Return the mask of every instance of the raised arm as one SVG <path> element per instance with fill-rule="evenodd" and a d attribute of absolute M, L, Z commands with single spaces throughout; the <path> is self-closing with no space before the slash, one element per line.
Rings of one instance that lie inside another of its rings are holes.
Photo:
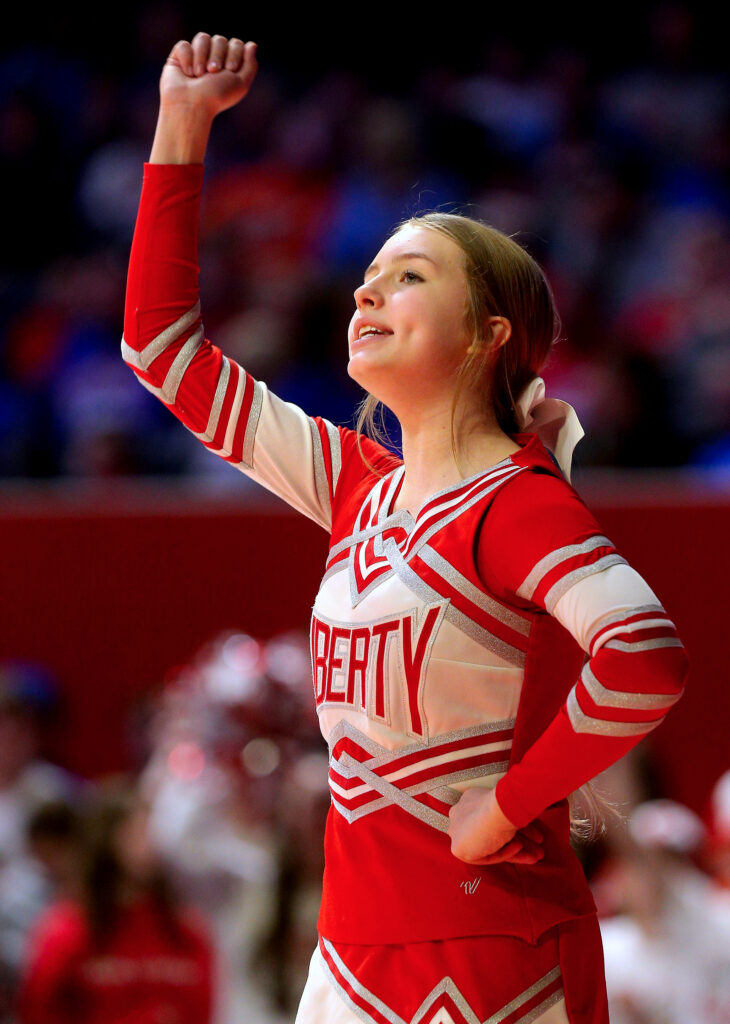
<path fill-rule="evenodd" d="M 273 492 L 326 529 L 331 528 L 333 498 L 345 454 L 354 449 L 354 434 L 321 418 L 308 416 L 294 404 L 283 402 L 204 337 L 198 288 L 197 234 L 204 156 L 214 116 L 241 100 L 254 80 L 257 68 L 255 43 L 199 33 L 191 42 L 177 42 L 163 70 L 160 83 L 160 113 L 150 159 L 144 168 L 143 188 L 129 264 L 122 355 L 144 386 L 162 401 L 207 448 Z"/>

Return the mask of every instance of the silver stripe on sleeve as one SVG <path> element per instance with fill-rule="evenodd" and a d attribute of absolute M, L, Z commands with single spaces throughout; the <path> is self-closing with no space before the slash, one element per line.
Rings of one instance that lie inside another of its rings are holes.
<path fill-rule="evenodd" d="M 311 417 L 307 417 L 312 439 L 313 455 L 313 465 L 316 491 L 319 504 L 322 509 L 331 511 L 331 505 L 321 436 L 316 423 Z"/>
<path fill-rule="evenodd" d="M 132 348 L 123 337 L 121 347 L 123 359 L 129 364 L 135 368 L 146 372 L 153 361 L 173 342 L 198 320 L 201 312 L 199 300 L 195 305 L 153 339 L 139 352 Z"/>
<path fill-rule="evenodd" d="M 341 470 L 341 447 L 340 436 L 338 430 L 330 421 L 323 419 L 328 434 L 332 469 L 332 494 L 335 491 Z"/>
<path fill-rule="evenodd" d="M 138 376 L 137 379 L 140 384 L 147 390 L 152 394 L 159 399 L 162 399 L 162 390 L 149 382 L 143 378 Z"/>
<path fill-rule="evenodd" d="M 212 440 L 215 435 L 230 376 L 230 363 L 227 357 L 223 356 L 220 373 L 209 416 L 209 419 L 203 435 L 198 435 L 201 440 Z"/>
<path fill-rule="evenodd" d="M 179 386 L 185 371 L 194 357 L 203 339 L 203 331 L 202 326 L 185 344 L 169 369 L 161 387 L 157 387 L 138 375 L 138 382 L 164 403 L 170 406 L 174 405 Z"/>
<path fill-rule="evenodd" d="M 652 603 L 633 607 L 625 607 L 615 612 L 607 614 L 594 623 L 586 637 L 586 647 L 590 648 L 596 634 L 610 625 L 623 622 L 627 618 L 646 613 L 654 613 L 666 615 L 665 609 L 659 604 Z M 675 627 L 673 623 L 667 618 L 660 621 L 652 620 L 645 625 L 644 620 L 625 625 L 621 631 L 632 631 L 636 629 L 648 628 L 655 625 L 665 625 Z"/>
<path fill-rule="evenodd" d="M 535 590 L 546 573 L 565 560 L 580 554 L 585 554 L 599 547 L 607 546 L 612 548 L 615 546 L 604 535 L 592 537 L 582 543 L 564 546 L 551 552 L 540 560 L 530 571 L 516 591 L 517 595 L 526 600 L 531 600 Z"/>
<path fill-rule="evenodd" d="M 477 588 L 473 583 L 461 574 L 457 569 L 430 546 L 426 545 L 419 550 L 419 558 L 426 564 L 437 572 L 451 585 L 470 601 L 499 621 L 525 636 L 529 636 L 531 625 L 531 620 L 495 600 L 490 596 Z"/>
<path fill-rule="evenodd" d="M 622 641 L 614 638 L 607 641 L 603 646 L 605 648 L 611 648 L 626 652 L 635 652 L 667 647 L 684 647 L 682 641 L 677 637 L 660 637 L 631 642 Z"/>
<path fill-rule="evenodd" d="M 567 712 L 574 730 L 579 733 L 585 733 L 615 736 L 626 736 L 641 735 L 649 732 L 661 723 L 665 716 L 655 721 L 643 722 L 620 722 L 603 720 L 586 714 L 580 708 L 576 694 L 576 688 L 572 687 L 567 700 Z"/>
<path fill-rule="evenodd" d="M 254 391 L 245 432 L 242 451 L 242 463 L 246 468 L 253 469 L 253 458 L 255 437 L 263 403 L 264 389 L 260 382 L 251 377 L 254 387 Z"/>
<path fill-rule="evenodd" d="M 246 384 L 246 375 L 244 370 L 239 368 L 238 378 L 236 389 L 225 432 L 222 449 L 225 455 L 231 454 L 240 411 L 242 405 Z"/>
<path fill-rule="evenodd" d="M 602 571 L 615 564 L 628 564 L 624 558 L 617 553 L 611 553 L 588 565 L 582 566 L 568 573 L 555 583 L 547 592 L 544 599 L 546 610 L 552 614 L 554 608 L 560 598 L 574 585 L 589 576 Z"/>
<path fill-rule="evenodd" d="M 682 693 L 647 693 L 619 691 L 606 687 L 597 679 L 588 662 L 581 671 L 581 678 L 586 690 L 595 703 L 601 706 L 607 706 L 630 709 L 651 710 L 657 708 L 670 707 L 680 699 Z"/>
<path fill-rule="evenodd" d="M 170 367 L 161 388 L 163 399 L 167 405 L 175 405 L 178 390 L 185 373 L 204 340 L 204 332 L 202 324 L 183 346 Z"/>

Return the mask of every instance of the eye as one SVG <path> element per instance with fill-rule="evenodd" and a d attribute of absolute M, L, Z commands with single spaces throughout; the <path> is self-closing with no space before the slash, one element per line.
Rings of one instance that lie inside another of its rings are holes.
<path fill-rule="evenodd" d="M 410 270 L 404 270 L 401 276 L 401 280 L 405 279 L 409 279 L 412 281 L 419 281 L 424 280 L 420 277 L 421 276 Z"/>

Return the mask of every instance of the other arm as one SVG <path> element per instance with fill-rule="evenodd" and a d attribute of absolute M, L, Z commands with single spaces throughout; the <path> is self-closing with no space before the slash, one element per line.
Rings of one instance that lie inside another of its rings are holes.
<path fill-rule="evenodd" d="M 539 490 L 528 474 L 515 482 L 513 494 L 498 495 L 487 519 L 480 547 L 480 572 L 488 585 L 530 601 L 557 618 L 590 657 L 548 728 L 496 784 L 495 797 L 504 814 L 518 829 L 535 819 L 545 808 L 562 799 L 614 763 L 661 723 L 667 712 L 682 696 L 689 668 L 688 658 L 675 626 L 651 588 L 620 555 L 580 499 L 557 478 L 541 477 Z"/>

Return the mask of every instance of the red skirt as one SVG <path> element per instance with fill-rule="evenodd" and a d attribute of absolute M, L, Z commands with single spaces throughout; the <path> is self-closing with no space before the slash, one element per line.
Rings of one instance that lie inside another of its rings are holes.
<path fill-rule="evenodd" d="M 491 935 L 378 946 L 334 943 L 320 936 L 294 1024 L 460 1024 L 609 1024 L 602 943 L 596 914 L 562 922 L 547 931 L 533 944 L 509 935 Z"/>

